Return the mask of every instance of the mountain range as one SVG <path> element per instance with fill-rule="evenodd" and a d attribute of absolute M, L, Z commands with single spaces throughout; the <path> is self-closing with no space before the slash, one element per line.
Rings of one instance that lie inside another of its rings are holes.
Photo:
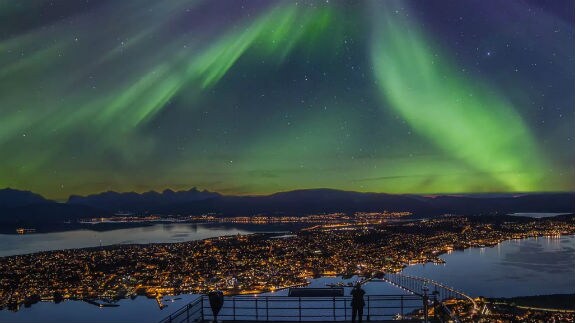
<path fill-rule="evenodd" d="M 472 215 L 477 214 L 500 214 L 520 212 L 544 212 L 571 213 L 575 211 L 575 192 L 559 193 L 493 194 L 447 195 L 428 196 L 424 195 L 396 195 L 381 193 L 367 193 L 326 189 L 314 189 L 298 190 L 258 196 L 236 196 L 198 190 L 194 188 L 184 191 L 165 190 L 161 192 L 152 191 L 143 193 L 126 192 L 122 193 L 110 191 L 86 196 L 72 196 L 64 203 L 49 200 L 33 192 L 8 189 L 0 189 L 0 224 L 24 224 L 53 223 L 95 217 L 109 216 L 118 213 L 140 215 L 154 214 L 163 215 L 186 215 L 212 213 L 228 216 L 240 216 L 261 214 L 272 215 L 300 215 L 335 212 L 346 212 L 408 211 L 417 216 L 430 216 L 448 213 Z"/>

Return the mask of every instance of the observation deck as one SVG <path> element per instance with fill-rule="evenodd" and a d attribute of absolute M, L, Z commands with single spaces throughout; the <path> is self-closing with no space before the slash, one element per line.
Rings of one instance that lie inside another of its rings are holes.
<path fill-rule="evenodd" d="M 472 312 L 476 312 L 476 305 L 472 298 L 452 288 L 428 279 L 398 274 L 387 274 L 384 279 L 372 280 L 368 283 L 389 283 L 404 290 L 407 294 L 385 295 L 364 295 L 365 305 L 363 312 L 363 321 L 368 322 L 460 322 L 459 318 L 446 305 L 445 301 L 461 301 L 467 303 Z M 351 296 L 279 296 L 257 295 L 224 296 L 224 304 L 217 317 L 219 322 L 334 322 L 351 321 Z M 178 323 L 211 322 L 213 318 L 208 296 L 198 295 L 197 299 L 184 306 L 163 319 L 158 323 Z"/>

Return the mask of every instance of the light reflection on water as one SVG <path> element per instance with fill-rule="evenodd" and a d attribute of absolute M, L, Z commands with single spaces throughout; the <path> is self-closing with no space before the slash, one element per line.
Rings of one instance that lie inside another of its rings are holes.
<path fill-rule="evenodd" d="M 167 224 L 156 224 L 148 226 L 124 228 L 104 231 L 97 231 L 90 229 L 80 229 L 58 232 L 26 234 L 22 235 L 14 234 L 0 234 L 0 256 L 5 256 L 30 253 L 42 251 L 75 248 L 96 247 L 100 245 L 124 244 L 169 243 L 189 241 L 227 235 L 244 234 L 259 232 L 286 231 L 292 229 L 294 225 L 278 225 L 268 226 L 235 224 L 231 225 L 213 224 L 179 223 L 169 223 Z"/>

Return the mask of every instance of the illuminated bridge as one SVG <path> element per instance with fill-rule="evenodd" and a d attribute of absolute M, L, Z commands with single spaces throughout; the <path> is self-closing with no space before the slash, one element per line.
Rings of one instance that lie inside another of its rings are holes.
<path fill-rule="evenodd" d="M 479 310 L 478 306 L 472 297 L 460 291 L 430 279 L 402 274 L 386 274 L 381 281 L 387 282 L 404 289 L 416 295 L 425 296 L 424 294 L 429 293 L 428 297 L 441 301 L 449 299 L 460 299 L 469 301 L 472 305 L 475 312 Z M 370 280 L 374 282 L 378 280 Z"/>
<path fill-rule="evenodd" d="M 364 298 L 366 303 L 363 314 L 364 321 L 379 322 L 459 322 L 459 318 L 450 311 L 445 305 L 445 301 L 461 300 L 468 303 L 475 313 L 477 306 L 472 298 L 452 288 L 429 279 L 399 274 L 386 274 L 383 279 L 371 279 L 368 283 L 389 283 L 405 290 L 407 294 L 393 295 L 376 295 L 366 294 Z M 225 296 L 224 304 L 218 316 L 218 320 L 225 322 L 252 322 L 256 321 L 291 322 L 338 322 L 351 320 L 351 296 L 309 297 L 249 295 Z M 160 323 L 178 323 L 211 322 L 213 318 L 207 295 L 203 295 L 164 318 Z"/>

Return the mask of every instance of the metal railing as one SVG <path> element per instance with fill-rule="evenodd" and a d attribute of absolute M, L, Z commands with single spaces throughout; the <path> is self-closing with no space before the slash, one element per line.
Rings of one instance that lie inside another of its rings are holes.
<path fill-rule="evenodd" d="M 350 320 L 352 312 L 351 305 L 351 296 L 333 297 L 299 297 L 277 296 L 232 296 L 224 298 L 224 304 L 218 315 L 218 320 L 229 321 L 292 321 L 296 322 L 325 321 L 341 321 Z M 421 296 L 415 295 L 366 295 L 363 316 L 365 320 L 390 320 L 407 318 L 412 313 L 419 311 L 423 308 L 423 300 Z M 159 323 L 186 323 L 206 321 L 211 321 L 213 317 L 208 298 L 201 295 L 197 300 L 183 307 L 164 319 Z"/>
<path fill-rule="evenodd" d="M 187 304 L 174 312 L 167 317 L 160 321 L 159 323 L 179 323 L 204 322 L 204 316 L 203 299 L 206 296 L 199 296 L 197 299 Z"/>

